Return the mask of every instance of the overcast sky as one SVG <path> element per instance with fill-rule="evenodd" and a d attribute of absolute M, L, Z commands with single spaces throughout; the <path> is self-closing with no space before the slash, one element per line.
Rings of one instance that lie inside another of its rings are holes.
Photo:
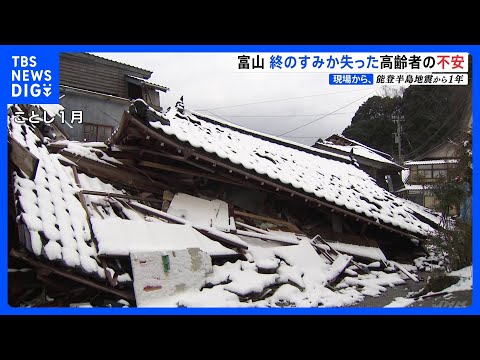
<path fill-rule="evenodd" d="M 353 116 L 360 105 L 372 96 L 381 94 L 382 90 L 377 86 L 337 86 L 328 85 L 328 73 L 241 73 L 235 71 L 237 56 L 243 54 L 222 53 L 93 53 L 97 55 L 152 71 L 154 71 L 149 81 L 171 88 L 169 92 L 160 94 L 161 105 L 165 108 L 174 105 L 183 94 L 185 107 L 191 110 L 202 110 L 203 113 L 217 116 L 245 127 L 273 135 L 279 135 L 312 121 L 321 118 L 309 125 L 282 136 L 287 139 L 311 145 L 320 137 L 324 138 L 335 133 L 340 134 L 350 123 Z"/>

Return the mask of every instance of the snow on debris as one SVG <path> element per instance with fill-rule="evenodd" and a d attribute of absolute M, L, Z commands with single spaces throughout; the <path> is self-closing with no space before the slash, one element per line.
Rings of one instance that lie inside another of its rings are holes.
<path fill-rule="evenodd" d="M 173 215 L 134 201 L 130 201 L 134 206 L 140 208 L 157 215 L 162 218 L 166 218 L 174 222 L 182 224 L 189 224 L 194 228 L 200 231 L 204 231 L 211 235 L 222 239 L 227 242 L 240 247 L 247 247 L 246 243 L 238 236 L 234 234 L 224 232 L 212 227 L 194 224 L 180 217 Z"/>
<path fill-rule="evenodd" d="M 54 144 L 66 144 L 66 147 L 62 151 L 81 157 L 87 158 L 87 159 L 95 161 L 111 166 L 116 166 L 113 164 L 122 164 L 120 161 L 112 157 L 108 156 L 105 152 L 98 148 L 99 146 L 97 142 L 91 143 L 84 143 L 72 141 L 59 141 Z M 106 148 L 106 144 L 100 143 L 101 144 Z"/>
<path fill-rule="evenodd" d="M 353 286 L 358 288 L 361 294 L 375 297 L 386 291 L 387 287 L 393 287 L 397 285 L 404 284 L 405 282 L 398 273 L 392 273 L 388 274 L 381 271 L 372 271 L 367 274 L 358 275 L 357 277 L 352 277 L 348 276 L 343 279 L 337 286 L 337 288 L 344 288 L 347 286 Z"/>
<path fill-rule="evenodd" d="M 99 249 L 98 253 L 101 255 L 120 256 L 126 256 L 133 252 L 179 250 L 191 248 L 199 248 L 206 252 L 211 256 L 220 255 L 235 255 L 236 252 L 223 246 L 219 243 L 208 238 L 198 232 L 189 225 L 175 224 L 170 224 L 159 222 L 147 222 L 143 220 L 128 220 L 117 218 L 110 218 L 102 220 L 91 218 L 93 232 L 98 242 Z"/>
<path fill-rule="evenodd" d="M 301 240 L 298 245 L 289 245 L 285 246 L 269 243 L 258 239 L 242 237 L 250 245 L 244 254 L 249 261 L 239 260 L 233 263 L 227 262 L 220 266 L 214 265 L 212 274 L 207 277 L 206 286 L 200 291 L 192 291 L 178 294 L 167 300 L 155 303 L 156 306 L 172 306 L 205 307 L 217 306 L 228 307 L 284 307 L 288 306 L 303 307 L 321 307 L 347 306 L 363 299 L 364 295 L 352 287 L 345 288 L 334 291 L 327 287 L 329 278 L 338 272 L 338 267 L 344 267 L 345 256 L 341 256 L 337 264 L 331 265 L 319 255 L 315 251 L 307 239 Z M 272 262 L 276 266 L 268 267 L 264 266 L 264 262 Z M 267 267 L 272 273 L 262 273 Z M 385 281 L 381 282 L 391 284 L 395 280 Z"/>
<path fill-rule="evenodd" d="M 91 177 L 83 173 L 79 173 L 78 176 L 80 184 L 82 190 L 86 190 L 102 192 L 106 193 L 119 194 L 123 194 L 124 191 L 119 190 L 110 184 L 108 184 L 95 177 Z M 110 204 L 105 196 L 91 195 L 84 195 L 88 205 L 92 202 L 102 206 L 110 206 Z M 93 213 L 90 214 L 93 215 Z"/>
<path fill-rule="evenodd" d="M 177 193 L 171 202 L 167 212 L 170 214 L 183 218 L 194 224 L 206 227 L 214 227 L 220 230 L 230 231 L 231 227 L 229 222 L 228 205 L 226 202 L 219 200 L 206 200 L 182 193 Z"/>
<path fill-rule="evenodd" d="M 383 252 L 377 247 L 369 247 L 358 245 L 336 242 L 328 242 L 329 245 L 334 249 L 340 252 L 361 257 L 371 259 L 383 261 L 387 261 L 387 260 Z"/>
<path fill-rule="evenodd" d="M 290 146 L 286 143 L 267 141 L 252 132 L 241 131 L 221 124 L 217 121 L 202 115 L 183 115 L 173 110 L 161 116 L 169 119 L 171 125 L 162 125 L 160 121 L 149 122 L 151 126 L 167 135 L 175 136 L 179 140 L 217 156 L 276 181 L 293 187 L 326 201 L 371 218 L 417 234 L 426 235 L 434 230 L 429 225 L 419 220 L 411 210 L 408 203 L 378 186 L 369 175 L 352 165 L 322 157 Z"/>

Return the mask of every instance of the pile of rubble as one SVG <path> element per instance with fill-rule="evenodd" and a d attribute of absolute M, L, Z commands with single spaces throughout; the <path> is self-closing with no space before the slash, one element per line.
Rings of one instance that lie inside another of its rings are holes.
<path fill-rule="evenodd" d="M 253 131 L 185 109 L 182 103 L 165 113 L 157 112 L 138 99 L 124 114 L 116 131 L 106 143 L 85 143 L 56 138 L 55 128 L 22 116 L 34 110 L 41 118 L 55 119 L 55 109 L 46 106 L 11 105 L 8 112 L 9 140 L 9 208 L 11 233 L 9 237 L 9 303 L 14 306 L 56 306 L 237 307 L 289 307 L 346 306 L 362 300 L 364 296 L 377 296 L 391 286 L 404 283 L 406 279 L 418 280 L 409 267 L 401 265 L 424 253 L 423 242 L 439 225 L 440 217 L 427 209 L 393 195 L 381 187 L 349 157 L 309 147 Z"/>

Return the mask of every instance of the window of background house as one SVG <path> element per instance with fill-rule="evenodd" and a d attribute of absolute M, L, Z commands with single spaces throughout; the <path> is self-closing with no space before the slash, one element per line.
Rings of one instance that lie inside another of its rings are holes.
<path fill-rule="evenodd" d="M 130 82 L 128 82 L 128 97 L 131 99 L 143 99 L 142 89 L 140 85 L 134 84 Z"/>
<path fill-rule="evenodd" d="M 408 198 L 411 201 L 418 204 L 423 206 L 424 204 L 424 198 L 423 194 L 419 193 L 409 193 Z"/>
<path fill-rule="evenodd" d="M 447 173 L 447 164 L 434 164 L 433 167 L 433 177 L 435 178 L 442 177 L 446 177 Z"/>
<path fill-rule="evenodd" d="M 88 142 L 93 142 L 98 141 L 102 142 L 108 139 L 111 135 L 113 131 L 113 126 L 102 125 L 96 124 L 84 123 L 84 134 L 83 138 Z"/>
<path fill-rule="evenodd" d="M 426 165 L 418 165 L 418 176 L 421 178 L 427 179 L 431 179 L 432 177 L 432 165 L 430 164 Z"/>

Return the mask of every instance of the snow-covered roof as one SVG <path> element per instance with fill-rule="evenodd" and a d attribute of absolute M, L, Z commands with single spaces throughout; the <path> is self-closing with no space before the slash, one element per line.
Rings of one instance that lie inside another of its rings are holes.
<path fill-rule="evenodd" d="M 333 135 L 332 135 L 324 141 L 328 141 L 329 139 L 336 138 L 338 138 L 344 140 L 342 141 L 349 144 L 349 146 L 353 146 L 355 145 L 360 146 L 389 160 L 393 161 L 393 157 L 390 155 L 386 153 L 376 149 L 370 147 L 362 143 L 352 139 L 346 137 L 340 134 L 335 134 Z"/>
<path fill-rule="evenodd" d="M 417 218 L 415 214 L 418 210 L 413 210 L 400 198 L 396 197 L 378 185 L 368 174 L 351 164 L 321 156 L 322 152 L 303 151 L 300 146 L 291 146 L 285 142 L 269 141 L 267 135 L 226 125 L 207 116 L 187 111 L 183 113 L 172 109 L 164 114 L 156 113 L 163 118 L 169 120 L 169 125 L 163 125 L 161 121 L 150 121 L 148 125 L 161 135 L 178 141 L 200 154 L 206 154 L 220 161 L 225 161 L 237 168 L 241 168 L 283 186 L 287 186 L 293 190 L 302 192 L 321 200 L 325 203 L 334 205 L 345 209 L 352 214 L 361 216 L 417 235 L 425 236 L 434 229 Z"/>
<path fill-rule="evenodd" d="M 396 166 L 400 166 L 399 165 L 383 156 L 379 155 L 378 153 L 367 147 L 363 145 L 336 145 L 327 141 L 323 141 L 325 142 L 319 144 L 321 146 L 339 150 L 344 152 L 348 154 L 353 150 L 353 155 L 358 156 L 379 162 Z"/>
<path fill-rule="evenodd" d="M 405 184 L 405 186 L 397 191 L 397 192 L 401 192 L 409 190 L 426 190 L 427 188 L 425 186 L 417 184 L 413 185 Z"/>
<path fill-rule="evenodd" d="M 99 261 L 97 251 L 91 235 L 86 213 L 80 201 L 76 196 L 79 190 L 71 167 L 63 165 L 63 157 L 58 154 L 51 154 L 29 126 L 18 123 L 10 119 L 10 133 L 12 137 L 39 159 L 38 165 L 34 179 L 29 179 L 21 173 L 14 172 L 13 184 L 16 196 L 19 218 L 25 225 L 25 230 L 28 234 L 26 248 L 38 256 L 43 256 L 52 261 L 58 261 L 69 267 L 76 268 L 97 278 L 106 279 L 105 271 Z M 124 272 L 119 275 L 119 280 L 131 281 L 129 274 Z M 106 269 L 114 274 L 114 269 Z"/>
<path fill-rule="evenodd" d="M 458 163 L 458 160 L 456 159 L 441 159 L 439 160 L 433 160 L 413 161 L 405 161 L 404 164 L 405 166 L 416 165 L 425 165 L 444 164 L 451 164 Z"/>

